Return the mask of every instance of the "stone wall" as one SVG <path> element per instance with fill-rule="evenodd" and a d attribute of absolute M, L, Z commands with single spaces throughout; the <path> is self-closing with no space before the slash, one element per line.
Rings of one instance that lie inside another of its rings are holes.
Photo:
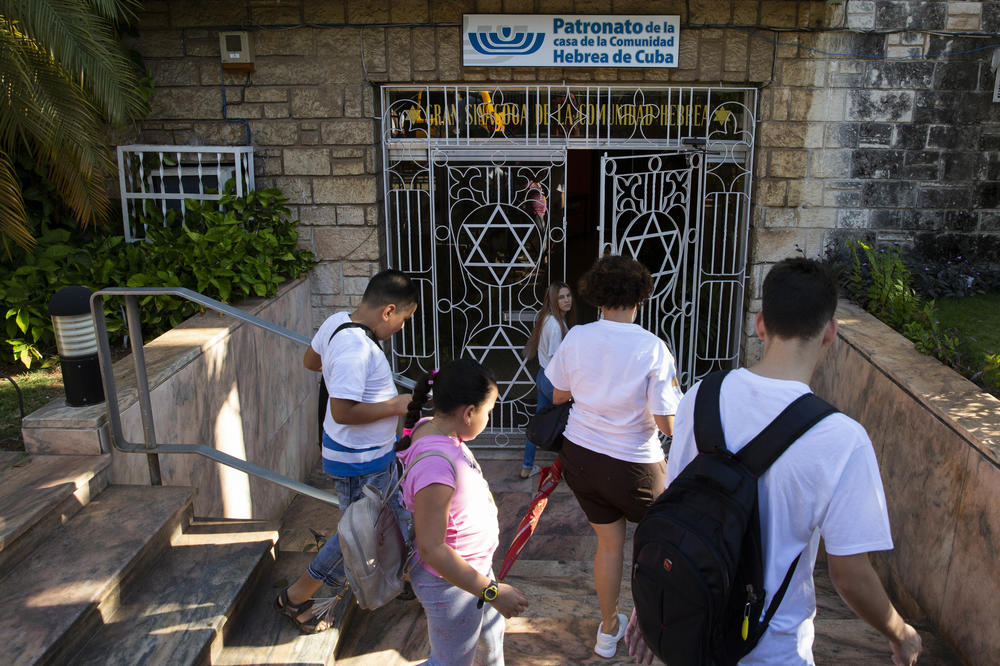
<path fill-rule="evenodd" d="M 301 238 L 322 260 L 312 276 L 313 322 L 357 302 L 367 278 L 383 264 L 378 93 L 379 84 L 418 82 L 498 82 L 751 85 L 760 87 L 750 258 L 751 295 L 756 293 L 768 263 L 799 251 L 818 255 L 833 236 L 869 234 L 884 240 L 905 241 L 921 231 L 997 232 L 1000 228 L 1000 105 L 992 104 L 991 48 L 987 33 L 1000 30 L 1000 2 L 716 0 L 367 0 L 146 0 L 133 46 L 143 54 L 156 84 L 153 111 L 133 139 L 148 143 L 241 144 L 247 127 L 256 150 L 258 183 L 284 189 L 302 222 Z M 679 65 L 676 69 L 469 68 L 461 67 L 461 14 L 534 12 L 679 14 L 682 26 Z M 218 41 L 219 29 L 248 29 L 257 54 L 253 74 L 221 74 Z M 750 315 L 758 309 L 758 300 L 750 298 Z M 227 100 L 223 119 L 222 82 Z"/>
<path fill-rule="evenodd" d="M 1000 401 L 934 359 L 917 353 L 910 342 L 853 304 L 842 302 L 837 314 L 840 325 L 840 336 L 811 382 L 814 391 L 866 427 L 876 450 L 886 495 L 895 549 L 872 555 L 872 560 L 904 616 L 915 622 L 928 618 L 969 664 L 995 663 L 1000 647 L 1000 625 L 990 619 L 1000 614 L 1000 578 L 997 565 L 1000 550 Z"/>
<path fill-rule="evenodd" d="M 306 371 L 301 364 L 305 346 L 243 322 L 211 312 L 193 317 L 144 345 L 156 439 L 161 444 L 203 444 L 297 480 L 304 480 L 319 459 L 317 401 L 319 374 Z M 279 519 L 295 494 L 289 490 L 193 454 L 159 455 L 162 484 L 196 487 L 195 515 L 209 517 Z M 111 431 L 105 403 L 77 408 L 67 407 L 61 397 L 25 418 L 22 430 L 27 452 L 45 454 L 112 454 L 111 483 L 150 485 L 146 455 L 122 452 L 111 447 Z M 311 334 L 309 283 L 300 280 L 285 284 L 274 299 L 245 302 L 239 306 L 254 315 L 306 336 Z M 114 363 L 123 434 L 129 442 L 144 442 L 132 356 Z"/>

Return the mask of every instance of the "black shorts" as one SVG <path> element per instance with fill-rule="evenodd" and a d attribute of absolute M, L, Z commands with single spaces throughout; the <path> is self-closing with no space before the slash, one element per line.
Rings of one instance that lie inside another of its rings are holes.
<path fill-rule="evenodd" d="M 563 465 L 562 475 L 573 492 L 589 521 L 595 524 L 607 524 L 615 522 L 623 517 L 632 522 L 638 522 L 652 502 L 663 492 L 666 475 L 666 461 L 662 460 L 656 463 L 637 463 L 624 461 L 581 447 L 566 439 L 559 455 Z"/>

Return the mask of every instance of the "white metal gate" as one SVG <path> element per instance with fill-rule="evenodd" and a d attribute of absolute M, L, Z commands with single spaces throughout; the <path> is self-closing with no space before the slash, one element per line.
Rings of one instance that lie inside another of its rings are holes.
<path fill-rule="evenodd" d="M 610 213 L 610 219 L 602 215 L 600 230 L 601 254 L 619 254 L 635 258 L 648 268 L 653 278 L 653 291 L 638 313 L 636 322 L 666 341 L 676 360 L 679 382 L 689 387 L 694 370 L 693 327 L 696 288 L 692 284 L 698 273 L 695 267 L 699 253 L 697 230 L 700 226 L 701 207 L 693 205 L 694 193 L 703 189 L 703 155 L 695 153 L 668 153 L 622 157 L 602 156 L 601 205 L 602 214 Z M 680 168 L 668 168 L 673 161 L 685 164 Z"/>
<path fill-rule="evenodd" d="M 665 339 L 677 358 L 680 382 L 685 388 L 715 368 L 732 366 L 738 360 L 742 319 L 756 94 L 754 89 L 599 86 L 461 86 L 387 86 L 381 91 L 387 264 L 410 274 L 421 287 L 421 305 L 412 323 L 393 339 L 392 364 L 397 375 L 413 379 L 451 357 L 468 356 L 482 361 L 498 374 L 500 397 L 484 441 L 504 445 L 510 435 L 519 434 L 533 409 L 534 381 L 521 353 L 548 283 L 566 276 L 566 210 L 550 207 L 539 220 L 529 212 L 528 179 L 538 183 L 549 202 L 565 180 L 567 149 L 616 151 L 602 160 L 600 249 L 629 254 L 646 263 L 656 279 L 655 293 L 638 321 Z"/>
<path fill-rule="evenodd" d="M 439 245 L 434 284 L 440 359 L 470 357 L 491 368 L 497 376 L 500 394 L 488 430 L 503 442 L 506 434 L 520 431 L 526 425 L 535 390 L 534 377 L 522 353 L 549 281 L 564 275 L 564 220 L 551 218 L 552 208 L 547 205 L 544 215 L 535 215 L 533 197 L 540 196 L 550 200 L 565 172 L 555 170 L 565 164 L 565 151 L 550 150 L 541 155 L 520 151 L 494 153 L 487 158 L 479 151 L 436 150 L 433 154 L 434 171 L 445 193 L 445 215 L 436 220 L 435 239 Z"/>

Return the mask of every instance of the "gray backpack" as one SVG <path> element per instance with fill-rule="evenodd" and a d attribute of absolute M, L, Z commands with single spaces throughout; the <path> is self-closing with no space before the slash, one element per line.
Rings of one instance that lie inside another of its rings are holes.
<path fill-rule="evenodd" d="M 411 529 L 400 525 L 390 503 L 400 501 L 397 494 L 403 480 L 416 463 L 429 456 L 439 456 L 446 459 L 455 472 L 454 462 L 444 453 L 432 451 L 417 456 L 403 471 L 399 479 L 385 497 L 374 486 L 366 485 L 363 490 L 364 496 L 348 506 L 339 523 L 338 532 L 347 578 L 360 607 L 366 609 L 380 608 L 403 592 L 405 576 L 409 573 L 415 552 Z"/>

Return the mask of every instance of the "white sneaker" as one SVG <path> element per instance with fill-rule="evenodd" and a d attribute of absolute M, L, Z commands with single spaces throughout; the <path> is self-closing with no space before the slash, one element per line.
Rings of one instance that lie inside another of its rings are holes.
<path fill-rule="evenodd" d="M 594 652 L 600 656 L 606 658 L 610 658 L 615 656 L 618 642 L 622 639 L 625 633 L 628 621 L 628 617 L 622 614 L 617 615 L 619 625 L 617 635 L 606 634 L 602 632 L 603 626 L 603 621 L 599 626 Z"/>

